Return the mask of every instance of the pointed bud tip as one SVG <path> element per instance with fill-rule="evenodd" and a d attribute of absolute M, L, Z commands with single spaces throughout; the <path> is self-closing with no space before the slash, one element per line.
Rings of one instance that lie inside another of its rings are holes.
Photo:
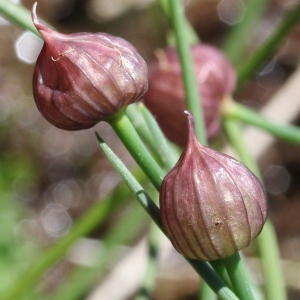
<path fill-rule="evenodd" d="M 195 126 L 194 117 L 192 113 L 190 111 L 186 110 L 183 112 L 187 115 L 188 119 L 188 137 L 189 141 L 192 141 L 195 137 Z M 189 143 L 186 144 L 189 145 Z"/>
<path fill-rule="evenodd" d="M 186 110 L 184 112 L 187 116 L 188 117 L 189 127 L 194 127 L 194 117 L 192 113 L 190 111 Z"/>
<path fill-rule="evenodd" d="M 31 16 L 34 24 L 36 27 L 39 22 L 39 20 L 38 20 L 36 12 L 37 3 L 36 1 L 33 5 L 31 12 Z"/>
<path fill-rule="evenodd" d="M 46 25 L 40 22 L 37 16 L 36 10 L 37 4 L 37 2 L 35 2 L 32 8 L 31 14 L 32 20 L 35 26 L 40 33 L 42 32 L 40 31 L 47 31 L 49 32 L 50 30 Z"/>

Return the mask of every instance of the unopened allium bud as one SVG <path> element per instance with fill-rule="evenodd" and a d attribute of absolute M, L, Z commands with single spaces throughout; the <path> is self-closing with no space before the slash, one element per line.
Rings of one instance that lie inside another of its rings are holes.
<path fill-rule="evenodd" d="M 162 183 L 160 197 L 160 204 L 162 224 L 173 245 L 180 253 L 189 258 L 203 260 L 214 260 L 227 257 L 248 246 L 253 238 L 259 234 L 265 222 L 267 214 L 267 204 L 265 194 L 259 181 L 248 168 L 238 161 L 231 157 L 201 145 L 196 138 L 194 130 L 193 117 L 189 113 L 189 134 L 188 143 L 175 167 L 168 173 Z"/>
<path fill-rule="evenodd" d="M 158 59 L 150 65 L 149 86 L 148 92 L 145 95 L 145 104 L 148 108 L 156 117 L 162 129 L 168 138 L 182 147 L 186 145 L 187 139 L 187 122 L 186 117 L 183 112 L 187 109 L 185 102 L 185 95 L 182 78 L 180 63 L 177 52 L 175 48 L 170 47 L 162 51 L 158 52 Z M 220 126 L 219 105 L 221 100 L 224 96 L 231 95 L 235 87 L 236 81 L 236 75 L 234 69 L 223 54 L 217 49 L 211 46 L 204 44 L 197 44 L 192 46 L 191 50 L 198 87 L 201 97 L 204 117 L 208 137 L 211 138 L 219 132 Z"/>
<path fill-rule="evenodd" d="M 138 101 L 147 90 L 148 82 L 147 65 L 134 47 L 124 39 L 103 33 L 88 33 L 62 34 L 54 31 L 38 20 L 34 5 L 32 12 L 33 21 L 44 40 L 44 45 L 38 57 L 33 76 L 33 86 L 34 98 L 38 108 L 44 117 L 55 126 L 67 130 L 74 130 L 90 128 L 100 121 L 109 119 L 121 109 L 134 102 Z"/>

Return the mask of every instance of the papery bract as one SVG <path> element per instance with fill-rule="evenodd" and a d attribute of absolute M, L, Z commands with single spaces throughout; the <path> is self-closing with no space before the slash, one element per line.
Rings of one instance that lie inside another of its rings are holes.
<path fill-rule="evenodd" d="M 258 179 L 248 168 L 234 158 L 201 145 L 197 140 L 194 131 L 193 116 L 189 114 L 189 136 L 188 143 L 175 167 L 165 177 L 162 184 L 160 194 L 160 204 L 162 224 L 173 245 L 180 253 L 189 258 L 203 260 L 214 260 L 227 257 L 248 246 L 253 238 L 259 234 L 265 222 L 267 214 L 267 205 L 265 193 Z"/>
<path fill-rule="evenodd" d="M 88 33 L 62 34 L 54 31 L 38 20 L 35 10 L 36 4 L 32 11 L 33 22 L 45 41 L 36 63 L 33 79 L 33 86 L 34 98 L 38 108 L 44 117 L 51 123 L 57 127 L 68 130 L 75 130 L 88 128 L 103 120 L 107 120 L 128 105 L 139 100 L 146 91 L 148 86 L 148 72 L 146 63 L 135 48 L 124 39 L 103 33 Z"/>

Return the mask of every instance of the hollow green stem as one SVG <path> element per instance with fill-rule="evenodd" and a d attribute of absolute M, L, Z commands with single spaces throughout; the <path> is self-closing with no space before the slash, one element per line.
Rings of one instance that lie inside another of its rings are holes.
<path fill-rule="evenodd" d="M 152 199 L 148 195 L 130 172 L 123 163 L 113 152 L 107 145 L 99 135 L 97 132 L 96 135 L 100 146 L 110 161 L 113 166 L 117 171 L 129 188 L 134 194 L 141 205 L 151 217 L 158 226 L 159 228 L 163 229 L 160 218 L 160 213 L 159 209 Z M 161 181 L 158 183 L 161 184 Z"/>
<path fill-rule="evenodd" d="M 178 160 L 179 156 L 178 152 L 169 144 L 159 126 L 157 122 L 153 116 L 145 106 L 146 105 L 140 104 L 139 109 L 142 114 L 149 129 L 151 135 L 153 138 L 155 146 L 156 144 L 155 151 L 156 151 L 158 156 L 162 157 L 165 167 L 169 170 L 174 167 L 174 166 Z"/>
<path fill-rule="evenodd" d="M 1 0 L 0 3 L 0 13 L 4 18 L 20 27 L 20 28 L 31 31 L 33 33 L 39 37 L 40 37 L 40 35 L 33 23 L 31 17 L 30 11 L 21 5 L 17 4 L 15 4 L 9 0 Z"/>
<path fill-rule="evenodd" d="M 164 173 L 152 156 L 150 154 L 148 150 L 145 146 L 141 141 L 139 137 L 127 116 L 122 112 L 116 116 L 109 122 L 112 127 L 129 152 L 133 157 L 138 164 L 148 177 L 153 184 L 158 191 L 161 183 L 165 175 Z"/>
<path fill-rule="evenodd" d="M 229 277 L 224 263 L 222 259 L 218 260 L 210 261 L 209 263 L 212 267 L 226 284 L 228 287 L 232 289 L 232 286 L 231 281 Z"/>
<path fill-rule="evenodd" d="M 292 27 L 298 23 L 300 19 L 300 4 L 297 4 L 284 18 L 284 20 L 279 24 L 277 28 L 271 36 L 267 39 L 265 43 L 263 43 L 261 47 L 257 49 L 253 55 L 246 63 L 241 65 L 237 67 L 238 81 L 238 88 L 248 79 L 252 76 L 260 65 L 267 59 L 274 54 L 280 44 Z"/>
<path fill-rule="evenodd" d="M 251 300 L 255 299 L 252 288 L 247 279 L 246 272 L 245 274 L 243 263 L 238 252 L 224 259 L 223 260 L 227 270 L 227 272 L 231 280 L 232 286 L 233 284 L 233 289 L 238 297 L 242 300 Z"/>
<path fill-rule="evenodd" d="M 159 4 L 164 13 L 167 18 L 170 16 L 170 12 L 168 0 L 157 0 L 157 1 Z"/>
<path fill-rule="evenodd" d="M 253 159 L 248 152 L 247 147 L 242 137 L 242 131 L 240 123 L 230 118 L 223 118 L 223 122 L 222 123 L 225 130 L 227 136 L 230 142 L 237 153 L 240 159 L 255 175 L 261 179 L 259 173 L 260 175 L 260 171 L 257 165 L 253 160 Z"/>
<path fill-rule="evenodd" d="M 284 281 L 280 264 L 280 257 L 275 232 L 271 222 L 268 219 L 260 235 L 256 240 L 258 249 L 261 255 L 262 264 L 266 288 L 267 299 L 282 300 L 286 300 L 286 292 L 284 286 Z M 259 168 L 248 152 L 246 143 L 242 140 L 243 133 L 240 124 L 236 121 L 229 118 L 224 118 L 223 123 L 227 135 L 231 143 L 237 152 L 241 160 L 257 177 L 261 179 Z M 268 240 L 268 243 L 264 242 Z"/>
<path fill-rule="evenodd" d="M 238 299 L 238 297 L 234 294 L 232 292 L 229 288 L 224 286 L 224 284 L 219 277 L 216 276 L 216 273 L 212 272 L 212 270 L 208 264 L 202 261 L 194 260 L 187 259 L 194 268 L 197 272 L 206 282 L 219 298 L 224 299 Z"/>
<path fill-rule="evenodd" d="M 127 116 L 129 114 L 133 123 L 139 115 L 138 126 L 134 128 L 139 132 L 142 128 L 142 134 L 146 141 L 147 146 L 150 147 L 152 153 L 161 160 L 164 167 L 169 170 L 174 166 L 178 158 L 178 153 L 175 153 L 168 143 L 165 137 L 152 114 L 148 110 L 141 102 L 137 105 L 132 105 L 127 108 Z M 143 280 L 142 285 L 137 296 L 136 295 L 135 300 L 145 300 L 150 299 L 155 284 L 157 272 L 157 258 L 159 243 L 160 230 L 155 226 L 151 225 L 149 237 L 148 253 L 148 257 L 146 273 Z M 148 133 L 146 138 L 144 133 Z"/>
<path fill-rule="evenodd" d="M 176 39 L 176 43 L 181 64 L 185 93 L 186 101 L 188 110 L 192 112 L 194 116 L 195 120 L 196 134 L 199 140 L 202 144 L 207 145 L 207 140 L 205 126 L 202 109 L 200 96 L 197 84 L 191 53 L 191 45 L 187 38 L 186 28 L 184 25 L 184 19 L 185 21 L 183 6 L 182 1 L 178 0 L 169 0 L 169 5 L 171 16 L 172 24 L 174 31 Z"/>
<path fill-rule="evenodd" d="M 192 27 L 190 23 L 188 22 L 186 18 L 184 20 L 184 25 L 186 29 L 187 37 L 188 41 L 192 44 L 192 43 L 196 43 L 200 40 L 199 39 L 195 31 Z M 169 0 L 157 0 L 169 22 L 172 23 L 172 19 L 171 12 L 169 4 Z"/>
<path fill-rule="evenodd" d="M 228 273 L 224 263 L 223 260 L 218 260 L 216 261 L 211 261 L 210 264 L 226 284 L 227 286 L 233 290 L 231 280 L 228 275 Z M 247 278 L 247 282 L 248 281 L 254 295 L 254 299 L 260 300 L 264 299 L 263 298 L 262 294 L 252 277 L 252 274 L 248 268 L 244 267 L 243 273 L 244 271 L 244 273 L 243 277 Z"/>
<path fill-rule="evenodd" d="M 152 155 L 158 163 L 162 166 L 164 165 L 163 157 L 161 157 L 159 152 L 157 150 L 157 145 L 153 136 L 150 131 L 149 127 L 146 122 L 142 114 L 141 114 L 137 104 L 133 104 L 129 105 L 126 110 L 126 114 L 141 139 L 149 149 L 150 150 Z"/>
<path fill-rule="evenodd" d="M 265 287 L 266 291 L 267 299 L 282 300 L 288 299 L 287 298 L 284 281 L 280 264 L 280 255 L 279 250 L 277 246 L 277 239 L 276 235 L 275 230 L 270 220 L 268 219 L 265 224 L 263 229 L 257 239 L 258 250 L 261 258 L 262 268 L 264 272 L 264 277 L 266 280 L 266 285 Z"/>
<path fill-rule="evenodd" d="M 247 124 L 249 124 L 259 128 L 263 129 L 279 139 L 299 145 L 300 145 L 300 128 L 296 126 L 288 125 L 284 125 L 278 124 L 266 118 L 261 114 L 241 104 L 239 104 L 230 99 L 226 99 L 223 106 L 222 114 L 226 117 L 241 121 Z"/>

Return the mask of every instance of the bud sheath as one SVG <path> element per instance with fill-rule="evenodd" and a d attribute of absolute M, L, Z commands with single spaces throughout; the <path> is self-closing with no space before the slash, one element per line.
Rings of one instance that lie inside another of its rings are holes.
<path fill-rule="evenodd" d="M 104 33 L 90 33 L 62 34 L 52 30 L 38 20 L 35 10 L 35 5 L 32 12 L 33 21 L 45 42 L 37 61 L 34 72 L 33 81 L 34 98 L 38 108 L 44 117 L 51 123 L 60 128 L 68 130 L 75 130 L 88 128 L 103 120 L 107 120 L 124 107 L 139 100 L 146 91 L 148 84 L 146 63 L 133 46 L 123 39 Z"/>
<path fill-rule="evenodd" d="M 183 111 L 186 110 L 185 97 L 179 58 L 175 48 L 171 47 L 157 51 L 157 60 L 152 63 L 149 68 L 149 89 L 144 98 L 145 104 L 157 119 L 157 120 L 167 137 L 172 141 L 183 147 L 187 144 L 187 121 Z M 220 131 L 220 124 L 219 107 L 221 99 L 226 95 L 230 95 L 234 90 L 236 82 L 236 76 L 235 71 L 226 58 L 217 48 L 204 44 L 196 44 L 191 47 L 191 52 L 194 64 L 194 69 L 197 80 L 198 88 L 201 98 L 205 124 L 208 138 L 214 137 Z"/>
<path fill-rule="evenodd" d="M 203 146 L 197 141 L 194 131 L 193 117 L 189 113 L 189 134 L 188 143 L 177 164 L 164 179 L 161 188 L 160 199 L 161 215 L 163 226 L 174 247 L 185 256 L 192 259 L 207 260 L 214 260 L 227 257 L 248 246 L 253 238 L 259 234 L 265 222 L 267 214 L 267 206 L 265 194 L 259 181 L 251 171 L 241 163 L 231 157 Z"/>

